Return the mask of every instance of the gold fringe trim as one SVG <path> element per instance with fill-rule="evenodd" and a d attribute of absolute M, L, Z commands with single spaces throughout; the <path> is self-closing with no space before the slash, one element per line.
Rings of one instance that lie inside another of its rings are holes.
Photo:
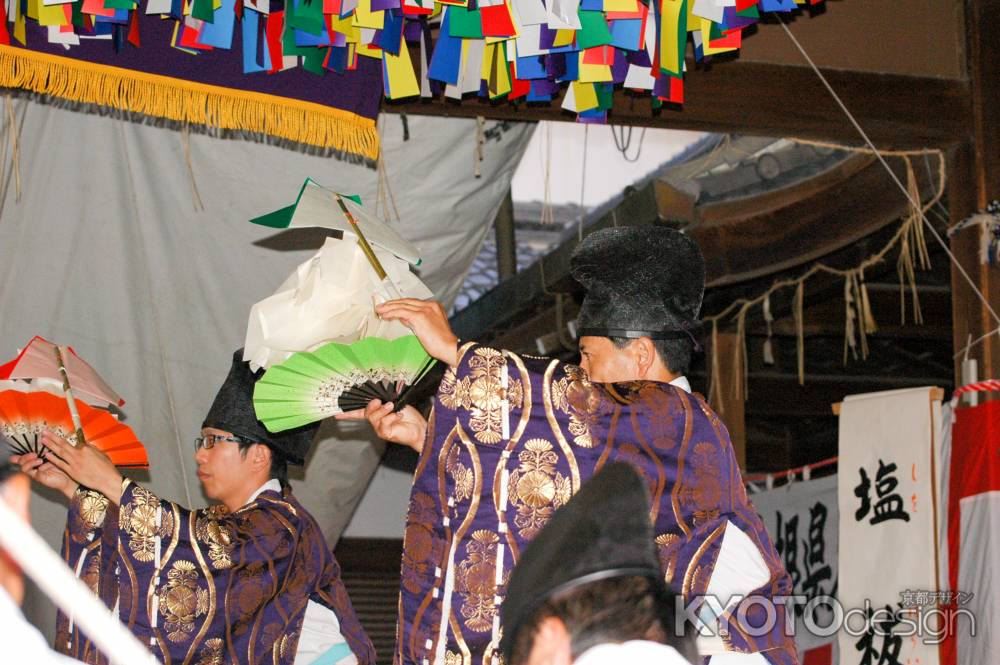
<path fill-rule="evenodd" d="M 200 124 L 223 129 L 262 133 L 291 141 L 360 155 L 373 160 L 379 155 L 379 138 L 374 120 L 361 117 L 351 112 L 304 101 L 210 85 L 36 52 L 12 46 L 0 45 L 0 86 L 24 89 L 73 101 L 110 107 L 186 123 Z"/>

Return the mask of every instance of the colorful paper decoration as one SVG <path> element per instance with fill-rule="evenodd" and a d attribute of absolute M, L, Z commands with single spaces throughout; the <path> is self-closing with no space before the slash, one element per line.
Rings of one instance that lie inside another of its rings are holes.
<path fill-rule="evenodd" d="M 337 148 L 373 157 L 378 153 L 373 119 L 378 112 L 378 88 L 389 99 L 441 93 L 454 99 L 468 93 L 493 99 L 548 101 L 562 88 L 568 88 L 562 106 L 590 122 L 606 119 L 614 87 L 650 91 L 655 105 L 683 102 L 684 57 L 690 43 L 697 59 L 740 49 L 743 30 L 759 21 L 762 12 L 791 12 L 823 0 L 284 0 L 106 0 L 72 0 L 61 5 L 37 0 L 0 2 L 0 84 L 177 120 L 266 133 L 300 142 Z M 422 62 L 413 63 L 406 44 L 421 45 Z M 431 26 L 439 26 L 436 41 Z"/>

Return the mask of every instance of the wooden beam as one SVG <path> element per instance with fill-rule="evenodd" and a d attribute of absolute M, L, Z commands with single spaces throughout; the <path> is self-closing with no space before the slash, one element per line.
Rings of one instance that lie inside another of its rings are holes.
<path fill-rule="evenodd" d="M 968 141 L 951 152 L 949 167 L 949 212 L 953 224 L 984 208 L 991 199 L 1000 196 L 1000 104 L 1000 61 L 996 58 L 995 45 L 1000 42 L 1000 0 L 967 0 L 965 4 L 968 66 L 973 104 L 973 123 Z M 958 353 L 964 349 L 970 337 L 974 340 L 997 328 L 997 322 L 957 269 L 953 266 L 952 275 L 954 338 L 954 348 Z M 1000 269 L 981 263 L 979 257 L 980 229 L 972 227 L 953 236 L 950 248 L 995 312 L 1000 312 Z M 969 351 L 969 357 L 978 361 L 978 379 L 1000 378 L 1000 336 L 992 334 Z M 955 365 L 956 386 L 961 384 L 963 355 L 958 355 Z"/>
<path fill-rule="evenodd" d="M 911 293 L 908 288 L 904 291 L 905 303 L 901 303 L 899 284 L 881 283 L 867 283 L 871 307 L 879 329 L 872 337 L 879 338 L 920 339 L 946 342 L 952 338 L 951 316 L 951 292 L 948 286 L 919 286 L 917 290 L 924 322 L 920 325 L 913 322 Z M 838 335 L 843 333 L 845 322 L 845 306 L 843 300 L 838 298 L 826 298 L 803 309 L 803 330 L 805 335 Z M 797 335 L 794 319 L 790 314 L 779 318 L 773 324 L 772 328 L 775 335 L 793 337 Z M 749 329 L 750 334 L 763 331 L 763 320 Z M 907 324 L 901 323 L 901 304 L 905 306 Z"/>
<path fill-rule="evenodd" d="M 609 121 L 613 124 L 714 132 L 727 132 L 776 137 L 794 137 L 860 144 L 857 133 L 813 72 L 805 67 L 735 61 L 703 65 L 688 63 L 684 105 L 653 109 L 651 96 L 616 89 Z M 969 135 L 972 103 L 969 86 L 966 81 L 829 70 L 823 73 L 876 144 L 884 148 L 908 148 L 950 145 Z M 528 121 L 575 121 L 575 114 L 561 110 L 562 92 L 549 104 L 491 102 L 473 98 L 459 102 L 442 98 L 383 101 L 382 112 L 453 117 L 484 117 L 497 120 Z M 411 59 L 419 64 L 419 49 L 411 47 Z"/>
<path fill-rule="evenodd" d="M 720 374 L 719 403 L 713 405 L 716 411 L 727 427 L 737 460 L 741 469 L 746 471 L 746 397 L 742 377 L 724 369 Z M 743 346 L 735 333 L 721 333 L 717 336 L 718 348 L 714 350 L 725 369 L 731 367 L 733 357 L 742 352 Z"/>
<path fill-rule="evenodd" d="M 710 287 L 743 282 L 802 266 L 850 245 L 895 222 L 908 210 L 907 201 L 881 165 L 871 157 L 856 156 L 820 175 L 766 194 L 701 206 L 698 211 L 702 221 L 688 228 L 706 256 L 707 281 Z M 929 182 L 925 168 L 917 169 L 918 189 L 928 201 L 937 187 L 937 182 Z M 890 159 L 890 167 L 905 182 L 905 168 L 900 159 Z"/>
<path fill-rule="evenodd" d="M 854 375 L 808 375 L 804 386 L 799 386 L 797 374 L 782 372 L 751 373 L 745 408 L 745 416 L 748 420 L 758 417 L 819 417 L 831 415 L 831 404 L 841 401 L 848 395 L 877 391 L 926 386 L 937 386 L 942 383 L 939 377 L 917 377 Z M 697 382 L 703 382 L 706 378 L 703 374 L 695 373 L 690 378 Z"/>

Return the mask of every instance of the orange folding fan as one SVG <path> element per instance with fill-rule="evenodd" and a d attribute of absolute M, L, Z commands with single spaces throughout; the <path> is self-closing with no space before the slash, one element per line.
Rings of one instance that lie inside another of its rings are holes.
<path fill-rule="evenodd" d="M 17 390 L 0 391 L 0 433 L 8 439 L 15 454 L 35 453 L 42 455 L 47 451 L 39 440 L 40 433 L 49 430 L 76 444 L 75 428 L 65 399 L 47 392 L 24 392 Z M 115 465 L 121 467 L 148 468 L 149 464 L 145 449 L 130 427 L 122 423 L 112 413 L 91 406 L 79 400 L 75 400 L 86 441 L 108 455 Z"/>

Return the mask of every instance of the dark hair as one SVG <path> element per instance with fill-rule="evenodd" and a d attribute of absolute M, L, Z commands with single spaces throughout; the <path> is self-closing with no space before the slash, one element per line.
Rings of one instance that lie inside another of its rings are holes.
<path fill-rule="evenodd" d="M 278 480 L 283 488 L 289 487 L 287 471 L 287 459 L 284 454 L 272 447 L 265 444 L 249 441 L 241 438 L 238 443 L 240 454 L 245 458 L 247 450 L 253 445 L 263 445 L 270 451 L 271 461 L 269 474 L 269 478 Z"/>
<path fill-rule="evenodd" d="M 689 371 L 693 349 L 691 339 L 674 339 L 650 340 L 653 344 L 655 351 L 671 373 L 680 375 L 684 375 Z M 625 349 L 634 339 L 621 337 L 609 337 L 611 341 L 617 349 Z"/>
<path fill-rule="evenodd" d="M 18 466 L 5 459 L 0 461 L 0 485 L 4 484 L 9 478 L 16 474 L 19 470 Z"/>
<path fill-rule="evenodd" d="M 698 662 L 693 639 L 687 632 L 677 636 L 675 629 L 674 595 L 668 591 L 662 582 L 642 576 L 629 576 L 605 579 L 580 586 L 567 593 L 545 601 L 519 629 L 513 646 L 509 665 L 520 665 L 527 661 L 541 623 L 550 616 L 562 620 L 570 637 L 571 654 L 574 660 L 591 647 L 606 643 L 620 643 L 632 640 L 646 640 L 670 645 L 691 662 Z"/>

